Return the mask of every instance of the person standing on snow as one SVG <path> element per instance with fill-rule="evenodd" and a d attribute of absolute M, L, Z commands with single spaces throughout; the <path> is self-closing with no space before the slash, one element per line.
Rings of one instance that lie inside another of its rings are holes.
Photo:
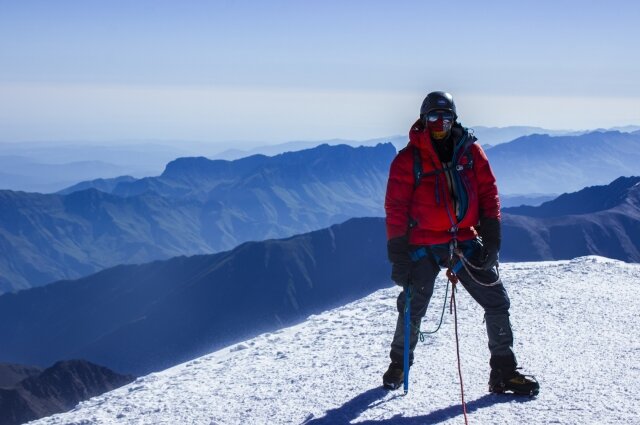
<path fill-rule="evenodd" d="M 489 392 L 498 393 L 509 391 L 519 394 L 535 395 L 539 389 L 537 381 L 519 373 L 513 347 L 513 338 L 509 316 L 510 300 L 497 272 L 498 256 L 501 241 L 500 206 L 496 180 L 484 151 L 476 142 L 476 138 L 458 123 L 456 109 L 452 96 L 448 93 L 438 91 L 428 94 L 421 105 L 420 118 L 411 126 L 409 144 L 399 152 L 391 164 L 385 200 L 388 257 L 392 264 L 392 280 L 403 289 L 397 300 L 398 317 L 390 353 L 391 363 L 383 378 L 384 388 L 397 389 L 403 384 L 404 316 L 406 286 L 411 285 L 411 325 L 409 365 L 413 363 L 414 350 L 417 343 L 419 327 L 433 292 L 435 280 L 441 268 L 451 267 L 469 294 L 484 308 L 490 354 Z M 461 253 L 472 264 L 463 268 L 462 260 L 454 252 Z"/>

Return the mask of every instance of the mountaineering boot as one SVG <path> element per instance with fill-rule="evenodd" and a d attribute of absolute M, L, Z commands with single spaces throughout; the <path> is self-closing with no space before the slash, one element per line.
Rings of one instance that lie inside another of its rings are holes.
<path fill-rule="evenodd" d="M 496 393 L 512 392 L 513 394 L 520 395 L 536 396 L 539 392 L 539 384 L 533 375 L 523 375 L 515 369 L 511 370 L 492 369 L 490 374 L 489 385 L 489 392 Z"/>
<path fill-rule="evenodd" d="M 404 379 L 404 374 L 403 365 L 397 362 L 391 362 L 388 369 L 383 376 L 383 385 L 385 389 L 395 390 L 399 388 L 403 385 Z"/>
<path fill-rule="evenodd" d="M 511 392 L 518 395 L 525 395 L 534 396 L 538 394 L 539 390 L 539 384 L 533 375 L 524 375 L 517 371 L 517 363 L 514 355 L 512 353 L 505 355 L 492 355 L 490 361 L 491 370 L 489 382 L 489 392 L 498 393 Z"/>

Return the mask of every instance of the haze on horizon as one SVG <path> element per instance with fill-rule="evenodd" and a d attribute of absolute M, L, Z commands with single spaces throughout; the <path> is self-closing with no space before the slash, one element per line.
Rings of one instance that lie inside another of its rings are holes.
<path fill-rule="evenodd" d="M 379 1 L 322 2 L 196 1 L 177 2 L 158 0 L 91 2 L 64 0 L 55 2 L 28 0 L 0 4 L 0 142 L 33 141 L 183 140 L 216 143 L 232 141 L 276 142 L 343 138 L 359 140 L 406 133 L 427 91 L 445 89 L 454 95 L 463 124 L 473 126 L 538 126 L 553 129 L 591 129 L 640 124 L 640 58 L 634 53 L 640 36 L 640 3 L 631 0 L 591 3 L 576 1 L 473 2 Z"/>

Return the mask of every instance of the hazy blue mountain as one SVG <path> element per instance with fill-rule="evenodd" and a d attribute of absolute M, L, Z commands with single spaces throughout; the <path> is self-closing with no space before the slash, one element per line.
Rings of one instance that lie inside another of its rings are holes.
<path fill-rule="evenodd" d="M 161 176 L 129 181 L 102 181 L 84 185 L 113 190 L 109 194 L 93 188 L 66 194 L 47 195 L 6 191 L 0 193 L 0 292 L 27 288 L 60 279 L 76 278 L 117 264 L 138 263 L 181 255 L 203 254 L 229 249 L 245 241 L 281 237 L 326 227 L 353 217 L 383 215 L 383 203 L 389 164 L 396 153 L 393 145 L 387 144 L 374 147 L 322 146 L 312 149 L 269 157 L 258 155 L 234 161 L 210 160 L 203 158 L 181 158 L 169 163 Z"/>
<path fill-rule="evenodd" d="M 640 132 L 640 126 L 636 125 L 625 125 L 627 126 L 622 126 L 614 127 L 607 129 L 601 129 L 599 130 L 606 131 L 616 131 L 634 133 Z"/>
<path fill-rule="evenodd" d="M 350 147 L 346 145 L 333 145 L 324 144 L 311 149 L 283 153 L 270 157 L 258 154 L 231 161 L 225 160 L 213 160 L 201 157 L 180 158 L 170 162 L 160 176 L 120 182 L 110 179 L 106 180 L 111 188 L 110 193 L 122 196 L 132 196 L 147 192 L 152 192 L 173 198 L 218 199 L 219 195 L 242 186 L 270 190 L 266 183 L 272 183 L 275 187 L 285 184 L 289 184 L 299 179 L 309 179 L 313 182 L 339 183 L 341 178 L 345 178 L 348 185 L 360 176 L 379 180 L 376 169 L 372 175 L 370 168 L 388 167 L 395 154 L 390 144 L 378 144 L 372 149 Z M 90 182 L 83 182 L 81 187 L 98 187 Z M 355 157 L 362 158 L 358 163 L 352 163 Z M 70 187 L 65 193 L 73 191 Z M 384 156 L 379 154 L 384 151 Z"/>
<path fill-rule="evenodd" d="M 185 141 L 137 142 L 128 143 L 120 141 L 110 144 L 58 142 L 38 142 L 0 143 L 0 189 L 45 193 L 51 193 L 61 191 L 67 193 L 69 188 L 79 182 L 99 179 L 108 180 L 115 177 L 129 175 L 138 178 L 146 176 L 155 176 L 161 173 L 167 163 L 177 158 L 199 156 L 215 159 L 233 160 L 258 154 L 272 156 L 283 153 L 313 148 L 322 144 L 337 145 L 344 144 L 355 147 L 360 146 L 375 146 L 380 143 L 393 143 L 397 148 L 406 145 L 407 136 L 394 136 L 360 141 L 343 139 L 336 139 L 320 141 L 294 141 L 277 144 L 267 144 L 263 142 L 227 143 L 212 143 Z"/>
<path fill-rule="evenodd" d="M 569 135 L 553 137 L 542 134 L 534 134 L 492 147 L 487 152 L 498 179 L 500 191 L 505 198 L 505 206 L 518 206 L 518 202 L 530 205 L 534 205 L 551 198 L 558 193 L 575 191 L 590 185 L 607 183 L 621 175 L 631 175 L 640 174 L 640 131 L 624 132 L 609 131 L 587 133 L 570 131 Z M 482 130 L 494 131 L 511 136 L 534 130 L 549 131 L 532 127 L 516 127 L 494 128 L 478 127 Z M 294 149 L 310 142 L 291 142 L 293 143 L 256 148 L 252 151 L 276 152 L 280 150 Z M 372 143 L 385 140 L 393 144 L 399 150 L 407 145 L 407 136 L 394 136 L 383 139 L 375 139 L 356 143 Z M 148 189 L 147 185 L 159 184 L 163 180 L 153 177 L 128 186 L 129 190 L 137 188 L 139 192 Z M 485 144 L 492 137 L 486 137 L 476 127 L 475 131 L 479 138 L 479 143 Z M 508 196 L 540 199 L 521 199 L 510 202 Z M 630 130 L 636 127 L 630 126 L 624 130 Z M 554 133 L 563 134 L 568 132 L 558 131 Z M 243 154 L 237 151 L 238 156 Z"/>
<path fill-rule="evenodd" d="M 222 151 L 212 156 L 212 159 L 218 159 L 233 160 L 255 155 L 263 155 L 272 156 L 288 152 L 310 149 L 323 144 L 334 145 L 341 145 L 358 146 L 354 140 L 342 139 L 332 139 L 334 140 L 314 141 L 293 141 L 269 145 L 263 145 L 246 149 L 233 148 Z"/>
<path fill-rule="evenodd" d="M 386 257 L 386 236 L 382 218 L 353 219 L 326 229 L 285 239 L 245 243 L 231 251 L 218 254 L 178 258 L 141 265 L 118 266 L 75 281 L 62 281 L 42 287 L 0 296 L 0 361 L 45 365 L 62 358 L 84 358 L 115 369 L 137 374 L 160 369 L 247 337 L 302 320 L 309 315 L 354 300 L 391 283 L 388 278 L 390 270 Z"/>
<path fill-rule="evenodd" d="M 547 195 L 541 194 L 515 195 L 508 195 L 500 194 L 501 207 L 503 208 L 516 207 L 524 205 L 529 206 L 538 206 L 548 201 L 555 199 L 559 195 L 555 194 L 551 194 Z"/>
<path fill-rule="evenodd" d="M 60 194 L 68 194 L 79 191 L 90 189 L 96 189 L 100 191 L 109 193 L 113 191 L 118 184 L 123 183 L 129 183 L 138 180 L 131 176 L 119 176 L 119 177 L 107 179 L 100 178 L 89 181 L 84 181 L 71 186 L 57 192 Z"/>
<path fill-rule="evenodd" d="M 292 141 L 283 143 L 268 145 L 262 145 L 246 149 L 232 148 L 212 155 L 211 158 L 232 160 L 258 154 L 271 156 L 287 152 L 302 150 L 325 144 L 332 145 L 346 145 L 355 147 L 364 146 L 375 146 L 379 144 L 391 143 L 399 150 L 407 145 L 408 136 L 395 135 L 393 136 L 362 140 L 340 139 L 334 139 L 318 141 Z"/>
<path fill-rule="evenodd" d="M 607 184 L 621 175 L 640 175 L 640 133 L 594 132 L 578 136 L 563 136 L 553 137 L 545 135 L 533 135 L 520 138 L 508 143 L 496 146 L 487 151 L 493 170 L 496 175 L 501 194 L 517 194 L 538 193 L 542 194 L 572 192 L 587 186 Z"/>
<path fill-rule="evenodd" d="M 97 160 L 112 163 L 132 165 L 146 163 L 150 160 L 161 167 L 170 159 L 188 154 L 191 150 L 181 146 L 184 142 L 178 142 L 167 143 L 148 141 L 134 141 L 130 142 L 118 141 L 107 141 L 103 143 L 87 142 L 45 141 L 37 142 L 22 141 L 24 142 L 0 142 L 0 156 L 18 156 L 23 157 L 33 162 L 41 163 L 60 164 L 72 162 L 93 161 Z"/>
<path fill-rule="evenodd" d="M 335 139 L 319 141 L 297 141 L 268 145 L 262 144 L 249 148 L 233 148 L 209 154 L 211 158 L 232 160 L 256 154 L 273 155 L 286 152 L 312 148 L 321 144 L 337 145 L 344 144 L 351 146 L 374 146 L 380 143 L 392 143 L 398 151 L 407 145 L 408 135 L 395 135 L 378 138 L 361 140 L 343 139 Z M 517 126 L 497 127 L 477 126 L 471 127 L 482 146 L 493 146 L 511 141 L 521 137 L 536 134 L 544 134 L 555 136 L 581 135 L 594 131 L 609 131 L 632 132 L 640 130 L 640 126 L 629 125 L 621 127 L 614 127 L 609 129 L 587 130 L 554 130 L 531 126 Z"/>
<path fill-rule="evenodd" d="M 318 141 L 293 141 L 277 144 L 266 144 L 262 141 L 217 143 L 186 141 L 122 141 L 95 143 L 62 142 L 58 141 L 0 143 L 0 189 L 47 193 L 54 193 L 84 180 L 105 179 L 123 175 L 130 175 L 136 178 L 159 174 L 167 163 L 175 158 L 201 155 L 210 158 L 231 160 L 257 154 L 271 155 L 311 148 L 323 144 L 335 145 L 342 144 L 353 146 L 374 146 L 380 143 L 391 143 L 399 150 L 406 145 L 408 138 L 405 134 L 364 140 L 337 139 Z M 555 130 L 526 126 L 492 127 L 477 126 L 473 128 L 483 146 L 495 146 L 530 134 L 569 135 L 585 134 L 589 131 Z M 637 132 L 640 127 L 630 125 L 601 131 Z M 90 163 L 97 165 L 87 167 L 83 165 Z M 15 161 L 11 158 L 19 157 L 21 161 Z"/>
<path fill-rule="evenodd" d="M 588 131 L 562 130 L 554 130 L 531 126 L 518 126 L 496 127 L 477 126 L 472 127 L 474 134 L 482 144 L 487 144 L 493 146 L 512 141 L 521 137 L 536 134 L 545 134 L 553 136 L 568 135 L 577 135 L 586 133 Z"/>
<path fill-rule="evenodd" d="M 611 258 L 640 263 L 640 177 L 618 178 L 609 185 L 587 188 L 575 193 L 565 194 L 538 207 L 503 208 L 503 240 L 501 258 L 507 261 L 529 261 L 573 258 L 578 256 L 594 254 Z"/>
<path fill-rule="evenodd" d="M 52 193 L 82 181 L 101 178 L 105 179 L 125 175 L 140 177 L 159 174 L 167 163 L 175 158 L 192 154 L 190 150 L 181 148 L 179 143 L 174 147 L 156 143 L 118 143 L 106 145 L 59 142 L 32 142 L 0 143 L 0 189 L 46 193 Z"/>
<path fill-rule="evenodd" d="M 48 193 L 53 192 L 79 181 L 100 176 L 107 177 L 116 177 L 127 171 L 126 167 L 120 166 L 102 161 L 80 161 L 57 164 L 33 162 L 27 158 L 18 156 L 0 156 L 0 189 L 6 189 L 23 191 Z"/>
<path fill-rule="evenodd" d="M 39 418 L 70 410 L 80 402 L 127 384 L 135 380 L 133 376 L 120 375 L 106 368 L 81 360 L 57 362 L 51 367 L 35 372 L 33 368 L 29 368 L 31 375 L 17 383 L 10 388 L 0 389 L 0 425 L 18 425 Z M 25 368 L 18 365 L 10 365 L 15 369 Z"/>
<path fill-rule="evenodd" d="M 554 199 L 543 203 L 539 207 L 525 206 L 509 208 L 503 208 L 503 212 L 514 215 L 518 215 L 534 217 L 555 217 L 565 215 L 578 215 L 591 213 L 610 209 L 623 204 L 629 201 L 630 197 L 637 189 L 635 188 L 636 184 L 640 183 L 640 177 L 620 177 L 608 185 L 596 186 L 591 186 L 574 193 L 566 193 Z"/>
<path fill-rule="evenodd" d="M 529 126 L 485 127 L 487 126 L 480 126 L 472 127 L 475 135 L 483 145 L 486 144 L 493 146 L 504 143 L 509 142 L 522 137 L 536 134 L 540 135 L 561 136 L 577 136 L 597 131 L 604 132 L 617 131 L 630 133 L 640 130 L 640 126 L 632 125 L 616 127 L 606 129 L 578 130 L 560 130 L 546 129 L 541 127 Z"/>

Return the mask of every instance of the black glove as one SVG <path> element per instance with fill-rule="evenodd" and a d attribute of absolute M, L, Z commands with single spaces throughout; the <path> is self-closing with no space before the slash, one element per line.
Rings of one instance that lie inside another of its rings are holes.
<path fill-rule="evenodd" d="M 499 219 L 495 218 L 480 218 L 480 224 L 479 233 L 482 240 L 482 250 L 481 252 L 478 266 L 485 270 L 489 270 L 498 264 L 500 246 L 501 244 L 501 227 Z"/>
<path fill-rule="evenodd" d="M 396 284 L 403 287 L 408 285 L 412 261 L 409 252 L 409 245 L 407 236 L 402 236 L 400 237 L 392 238 L 387 243 L 388 257 L 392 265 L 392 269 L 391 278 L 394 282 Z"/>

